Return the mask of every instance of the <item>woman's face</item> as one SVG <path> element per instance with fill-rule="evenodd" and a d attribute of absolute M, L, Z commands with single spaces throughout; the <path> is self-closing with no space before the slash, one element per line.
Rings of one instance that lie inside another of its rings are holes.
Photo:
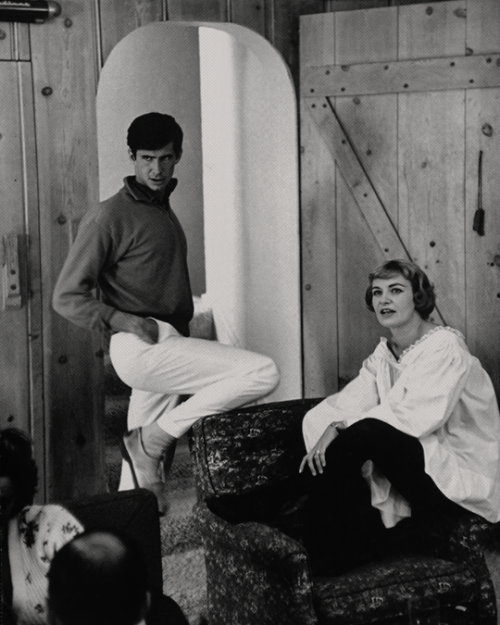
<path fill-rule="evenodd" d="M 381 325 L 389 329 L 401 328 L 415 320 L 415 316 L 420 317 L 415 308 L 411 283 L 400 274 L 396 274 L 388 279 L 375 279 L 372 284 L 372 304 L 378 320 Z"/>
<path fill-rule="evenodd" d="M 10 477 L 0 477 L 0 516 L 2 528 L 6 527 L 12 516 L 12 512 L 15 505 L 15 493 L 13 481 Z"/>

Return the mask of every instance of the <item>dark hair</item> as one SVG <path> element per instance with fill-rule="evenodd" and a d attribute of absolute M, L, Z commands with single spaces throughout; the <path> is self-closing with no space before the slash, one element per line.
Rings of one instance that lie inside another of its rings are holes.
<path fill-rule="evenodd" d="M 134 625 L 145 616 L 144 612 L 147 605 L 147 575 L 145 562 L 138 545 L 128 536 L 114 530 L 93 529 L 84 532 L 63 546 L 54 556 L 48 574 L 48 597 L 49 623 L 64 625 Z"/>
<path fill-rule="evenodd" d="M 183 132 L 180 126 L 172 116 L 155 112 L 151 112 L 135 118 L 128 129 L 127 138 L 127 143 L 134 157 L 138 149 L 149 150 L 157 150 L 162 148 L 171 143 L 177 156 L 179 156 L 182 150 Z"/>
<path fill-rule="evenodd" d="M 33 447 L 31 439 L 25 432 L 16 428 L 7 428 L 0 431 L 0 476 L 11 478 L 14 488 L 15 500 L 12 514 L 16 515 L 23 508 L 33 503 L 38 481 L 38 471 L 33 455 Z"/>
<path fill-rule="evenodd" d="M 415 308 L 422 319 L 426 320 L 435 308 L 435 304 L 436 298 L 434 288 L 424 271 L 417 265 L 411 261 L 401 260 L 389 260 L 382 264 L 369 274 L 369 286 L 365 293 L 365 301 L 369 309 L 374 312 L 372 301 L 372 289 L 373 281 L 377 279 L 387 279 L 396 275 L 401 275 L 411 283 Z"/>

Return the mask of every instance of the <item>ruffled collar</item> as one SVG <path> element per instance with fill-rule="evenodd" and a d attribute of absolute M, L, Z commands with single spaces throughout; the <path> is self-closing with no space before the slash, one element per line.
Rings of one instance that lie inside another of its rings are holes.
<path fill-rule="evenodd" d="M 465 339 L 462 333 L 458 330 L 449 326 L 436 326 L 430 330 L 417 340 L 402 351 L 398 359 L 390 348 L 388 344 L 388 340 L 386 337 L 382 337 L 381 341 L 384 343 L 388 353 L 389 353 L 396 362 L 400 363 L 404 357 L 419 345 L 432 335 L 439 331 L 444 330 L 448 331 L 453 333 L 463 340 Z"/>

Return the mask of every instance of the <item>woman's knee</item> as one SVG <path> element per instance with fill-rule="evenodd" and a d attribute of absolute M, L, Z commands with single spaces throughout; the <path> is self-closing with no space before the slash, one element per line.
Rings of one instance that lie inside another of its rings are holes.
<path fill-rule="evenodd" d="M 376 454 L 378 449 L 383 449 L 391 438 L 390 434 L 393 428 L 385 423 L 376 419 L 366 418 L 352 424 L 339 435 L 337 446 L 339 446 L 350 456 L 359 458 L 361 460 L 372 459 L 371 455 Z"/>
<path fill-rule="evenodd" d="M 339 438 L 345 437 L 342 442 L 367 459 L 373 460 L 376 464 L 383 463 L 403 463 L 411 457 L 413 462 L 416 457 L 423 457 L 422 449 L 418 439 L 402 432 L 391 425 L 377 419 L 367 418 L 355 423 L 345 430 Z"/>
<path fill-rule="evenodd" d="M 369 418 L 365 418 L 358 421 L 351 425 L 346 432 L 349 431 L 351 436 L 367 437 L 378 436 L 382 432 L 384 432 L 388 429 L 393 427 L 377 419 Z"/>

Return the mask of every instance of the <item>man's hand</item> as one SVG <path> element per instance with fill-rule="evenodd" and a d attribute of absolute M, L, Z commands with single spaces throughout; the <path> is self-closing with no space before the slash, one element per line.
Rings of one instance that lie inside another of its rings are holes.
<path fill-rule="evenodd" d="M 323 468 L 326 464 L 325 454 L 326 450 L 331 443 L 338 435 L 336 428 L 330 425 L 326 429 L 317 443 L 303 459 L 300 466 L 299 471 L 301 473 L 307 464 L 313 476 L 317 476 L 317 472 L 323 473 Z"/>
<path fill-rule="evenodd" d="M 108 322 L 112 330 L 119 332 L 126 332 L 133 333 L 145 342 L 152 345 L 158 343 L 159 331 L 158 325 L 153 319 L 140 317 L 132 314 L 115 311 Z"/>

